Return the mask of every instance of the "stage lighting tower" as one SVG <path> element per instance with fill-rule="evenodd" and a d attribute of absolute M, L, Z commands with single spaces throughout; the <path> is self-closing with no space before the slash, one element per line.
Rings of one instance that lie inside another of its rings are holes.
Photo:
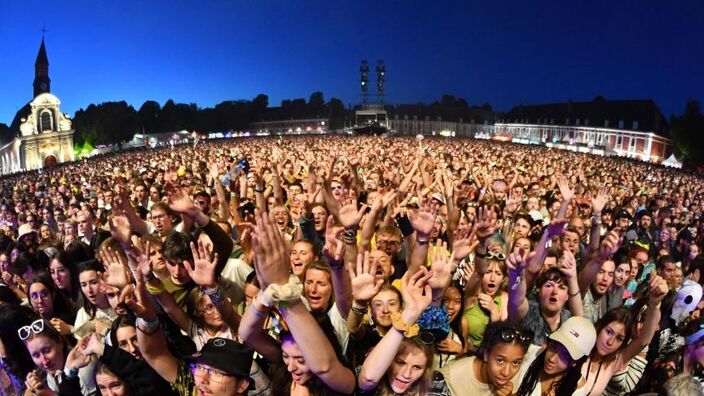
<path fill-rule="evenodd" d="M 384 60 L 378 60 L 376 68 L 377 80 L 377 94 L 379 98 L 380 103 L 383 103 L 384 91 L 384 86 L 386 78 L 385 75 L 385 67 Z"/>
<path fill-rule="evenodd" d="M 362 95 L 363 103 L 367 104 L 368 86 L 368 80 L 369 66 L 366 60 L 362 60 L 360 68 L 360 80 Z"/>

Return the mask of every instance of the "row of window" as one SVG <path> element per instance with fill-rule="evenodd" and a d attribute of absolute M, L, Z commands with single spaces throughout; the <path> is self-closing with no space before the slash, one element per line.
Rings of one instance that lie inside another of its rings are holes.
<path fill-rule="evenodd" d="M 538 118 L 534 124 L 541 125 L 555 125 L 555 118 Z M 588 118 L 583 119 L 577 118 L 575 121 L 575 126 L 579 126 L 582 125 L 586 126 L 590 126 L 590 119 Z M 526 124 L 530 124 L 530 119 L 514 119 L 513 122 L 516 123 Z M 639 126 L 639 120 L 633 120 L 631 130 L 638 130 Z M 624 129 L 626 125 L 625 120 L 618 120 L 618 129 Z M 603 126 L 605 128 L 610 128 L 610 120 L 606 119 Z M 570 125 L 570 119 L 566 117 L 564 125 Z M 505 122 L 511 122 L 509 120 Z"/>

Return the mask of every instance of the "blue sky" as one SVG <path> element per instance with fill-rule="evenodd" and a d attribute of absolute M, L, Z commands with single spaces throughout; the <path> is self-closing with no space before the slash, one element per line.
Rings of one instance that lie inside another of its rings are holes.
<path fill-rule="evenodd" d="M 360 60 L 384 59 L 387 67 L 387 103 L 429 102 L 447 94 L 463 97 L 473 106 L 488 102 L 501 111 L 516 105 L 592 99 L 599 94 L 612 99 L 653 98 L 665 114 L 681 113 L 688 98 L 704 101 L 704 2 L 699 0 L 665 1 L 515 1 L 508 2 L 442 1 L 219 1 L 26 1 L 0 0 L 0 122 L 9 124 L 15 112 L 31 98 L 35 59 L 45 25 L 52 90 L 62 101 L 62 110 L 70 115 L 94 102 L 125 100 L 138 109 L 145 100 L 188 102 L 207 108 L 225 100 L 250 99 L 263 92 L 269 96 L 271 106 L 286 98 L 309 97 L 313 91 L 323 91 L 326 99 L 335 96 L 347 103 L 359 103 L 358 70 Z"/>

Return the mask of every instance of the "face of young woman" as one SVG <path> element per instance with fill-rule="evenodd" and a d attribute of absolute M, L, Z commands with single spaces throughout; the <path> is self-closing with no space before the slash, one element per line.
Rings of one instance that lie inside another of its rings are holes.
<path fill-rule="evenodd" d="M 484 293 L 494 296 L 499 289 L 504 278 L 504 276 L 499 265 L 498 261 L 490 261 L 487 271 L 484 275 L 482 281 L 482 289 Z"/>
<path fill-rule="evenodd" d="M 130 353 L 134 357 L 139 360 L 142 360 L 141 352 L 138 346 L 136 328 L 132 326 L 126 326 L 124 327 L 120 327 L 117 329 L 115 334 L 118 345 L 119 348 L 124 350 Z"/>
<path fill-rule="evenodd" d="M 39 282 L 34 282 L 29 287 L 29 297 L 32 308 L 41 316 L 45 318 L 50 318 L 53 314 L 53 297 L 49 289 L 43 284 Z"/>
<path fill-rule="evenodd" d="M 327 309 L 333 292 L 329 274 L 323 271 L 315 269 L 308 269 L 306 273 L 304 285 L 304 293 L 312 311 L 322 311 Z"/>
<path fill-rule="evenodd" d="M 286 366 L 289 373 L 291 373 L 293 382 L 303 385 L 309 381 L 312 376 L 310 369 L 307 365 L 300 349 L 294 341 L 287 340 L 282 343 L 282 355 L 284 363 Z"/>
<path fill-rule="evenodd" d="M 563 345 L 558 342 L 549 342 L 545 354 L 545 358 L 543 370 L 547 375 L 553 375 L 565 372 L 572 361 L 571 357 L 567 349 Z"/>
<path fill-rule="evenodd" d="M 428 364 L 426 356 L 420 349 L 414 348 L 410 348 L 403 354 L 397 354 L 387 372 L 387 379 L 390 387 L 395 394 L 402 394 L 414 385 L 422 376 Z"/>
<path fill-rule="evenodd" d="M 66 290 L 70 288 L 70 284 L 71 280 L 69 271 L 59 260 L 55 259 L 50 262 L 50 273 L 53 280 L 58 289 L 62 290 Z"/>
<path fill-rule="evenodd" d="M 84 271 L 79 274 L 79 282 L 83 293 L 90 303 L 99 307 L 108 305 L 107 299 L 100 289 L 100 280 L 97 272 L 92 270 Z"/>
<path fill-rule="evenodd" d="M 371 310 L 372 318 L 377 325 L 386 328 L 390 328 L 392 324 L 390 316 L 392 313 L 400 311 L 401 305 L 398 295 L 393 291 L 385 290 L 380 292 L 371 299 Z"/>
<path fill-rule="evenodd" d="M 33 338 L 26 343 L 26 347 L 36 366 L 48 372 L 52 372 L 63 369 L 65 362 L 65 357 L 63 352 L 62 345 L 47 337 L 42 335 Z"/>
<path fill-rule="evenodd" d="M 202 317 L 205 324 L 211 327 L 216 328 L 221 327 L 224 322 L 221 315 L 211 300 L 208 295 L 203 295 L 199 303 L 199 312 Z"/>
<path fill-rule="evenodd" d="M 462 298 L 460 292 L 457 288 L 453 287 L 448 287 L 445 291 L 442 301 L 446 308 L 447 308 L 451 323 L 455 319 L 460 312 L 462 307 Z"/>
<path fill-rule="evenodd" d="M 305 269 L 306 265 L 310 264 L 315 258 L 313 250 L 309 243 L 301 242 L 296 242 L 293 247 L 290 254 L 290 263 L 292 271 L 295 275 L 301 277 Z"/>
<path fill-rule="evenodd" d="M 614 283 L 616 287 L 620 287 L 625 286 L 629 279 L 630 275 L 631 267 L 630 263 L 622 263 L 617 266 L 614 275 Z"/>
<path fill-rule="evenodd" d="M 522 346 L 515 343 L 500 343 L 493 347 L 489 353 L 484 356 L 485 363 L 487 367 L 486 370 L 489 381 L 499 388 L 503 387 L 513 378 L 520 368 L 525 354 L 525 350 Z"/>
<path fill-rule="evenodd" d="M 531 248 L 530 240 L 528 238 L 523 237 L 516 239 L 516 240 L 514 244 L 514 252 L 520 252 L 520 248 L 521 249 L 525 252 L 530 252 Z"/>
<path fill-rule="evenodd" d="M 596 344 L 597 352 L 600 356 L 607 356 L 620 348 L 625 339 L 625 328 L 624 324 L 617 322 L 611 322 L 598 333 Z"/>
<path fill-rule="evenodd" d="M 0 255 L 0 269 L 4 272 L 8 272 L 9 270 L 10 263 L 10 259 L 8 255 L 4 253 Z"/>
<path fill-rule="evenodd" d="M 104 373 L 97 373 L 95 377 L 96 384 L 102 396 L 122 396 L 126 395 L 126 391 L 124 383 L 120 379 L 115 376 Z"/>

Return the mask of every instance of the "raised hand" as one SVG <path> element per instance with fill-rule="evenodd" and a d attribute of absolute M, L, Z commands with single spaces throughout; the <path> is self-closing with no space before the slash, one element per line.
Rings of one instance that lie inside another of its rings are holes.
<path fill-rule="evenodd" d="M 591 201 L 592 209 L 594 213 L 601 213 L 605 205 L 609 201 L 609 197 L 606 192 L 606 188 L 600 187 L 596 195 Z"/>
<path fill-rule="evenodd" d="M 547 232 L 547 236 L 550 237 L 562 235 L 564 232 L 565 225 L 569 221 L 566 219 L 552 219 L 546 228 Z"/>
<path fill-rule="evenodd" d="M 576 260 L 574 256 L 571 251 L 566 249 L 562 251 L 562 255 L 558 261 L 557 266 L 560 271 L 565 275 L 568 280 L 577 278 L 577 265 Z"/>
<path fill-rule="evenodd" d="M 190 246 L 193 256 L 193 265 L 187 260 L 183 261 L 184 266 L 192 280 L 198 285 L 203 287 L 210 288 L 217 286 L 215 270 L 218 260 L 218 254 L 216 253 L 211 257 L 210 252 L 204 247 L 203 243 L 199 240 L 197 246 L 191 241 Z"/>
<path fill-rule="evenodd" d="M 358 208 L 356 194 L 354 190 L 350 190 L 347 194 L 343 194 L 343 198 L 341 199 L 339 213 L 339 219 L 342 225 L 346 228 L 353 228 L 358 226 L 363 216 L 367 206 L 363 205 Z"/>
<path fill-rule="evenodd" d="M 514 189 L 509 189 L 505 202 L 505 206 L 506 210 L 510 213 L 514 213 L 517 211 L 522 199 L 518 194 L 514 192 Z"/>
<path fill-rule="evenodd" d="M 466 228 L 457 231 L 453 240 L 452 249 L 453 254 L 456 259 L 461 260 L 467 257 L 476 249 L 479 244 L 479 240 L 476 236 L 476 227 Z"/>
<path fill-rule="evenodd" d="M 45 395 L 53 394 L 44 383 L 38 369 L 35 369 L 27 374 L 26 381 L 25 379 L 26 395 L 28 391 L 28 393 L 32 395 Z"/>
<path fill-rule="evenodd" d="M 85 356 L 89 356 L 94 355 L 99 357 L 103 355 L 104 351 L 105 345 L 102 341 L 100 341 L 95 333 L 92 333 L 83 338 L 87 338 L 87 342 L 82 342 L 83 349 L 82 347 L 81 353 Z"/>
<path fill-rule="evenodd" d="M 414 213 L 409 212 L 411 225 L 418 235 L 423 236 L 427 236 L 432 232 L 439 209 L 437 205 L 433 203 L 428 199 L 423 199 L 422 203 L 417 211 Z"/>
<path fill-rule="evenodd" d="M 492 208 L 485 207 L 480 207 L 477 215 L 476 230 L 475 232 L 477 237 L 481 240 L 485 240 L 494 234 L 500 227 L 498 222 L 497 215 Z"/>
<path fill-rule="evenodd" d="M 506 259 L 506 265 L 509 273 L 518 274 L 522 274 L 526 267 L 529 261 L 522 253 L 511 252 Z"/>
<path fill-rule="evenodd" d="M 168 196 L 168 200 L 169 208 L 175 212 L 184 214 L 188 214 L 197 208 L 194 203 L 191 197 L 187 193 L 180 189 L 172 190 Z"/>
<path fill-rule="evenodd" d="M 127 264 L 127 259 L 109 247 L 100 249 L 98 251 L 99 257 L 105 269 L 103 276 L 103 281 L 109 285 L 121 288 L 132 282 L 132 274 Z"/>
<path fill-rule="evenodd" d="M 454 251 L 452 254 L 448 254 L 447 243 L 438 238 L 435 246 L 432 252 L 430 253 L 431 269 L 432 276 L 428 282 L 432 289 L 437 290 L 443 290 L 449 286 L 452 278 L 452 267 L 454 260 Z"/>
<path fill-rule="evenodd" d="M 131 234 L 131 227 L 129 221 L 126 216 L 122 215 L 116 215 L 111 217 L 109 222 L 110 232 L 113 238 L 117 240 L 122 246 L 128 246 L 131 242 L 130 238 Z"/>
<path fill-rule="evenodd" d="M 654 306 L 660 303 L 665 297 L 669 289 L 666 281 L 661 277 L 654 273 L 649 282 L 648 287 L 648 304 Z"/>
<path fill-rule="evenodd" d="M 569 181 L 564 175 L 560 175 L 557 181 L 557 185 L 560 192 L 564 200 L 568 202 L 574 197 L 574 190 L 569 187 Z"/>
<path fill-rule="evenodd" d="M 146 320 L 156 320 L 157 316 L 156 309 L 152 303 L 151 296 L 147 293 L 144 281 L 144 277 L 141 268 L 139 272 L 138 270 L 135 277 L 136 285 L 133 293 L 124 296 L 124 303 L 132 309 L 138 317 L 144 318 Z M 146 260 L 148 261 L 148 255 Z"/>
<path fill-rule="evenodd" d="M 334 227 L 334 216 L 328 215 L 325 231 L 325 244 L 323 248 L 323 253 L 330 259 L 337 262 L 343 259 L 345 247 L 344 241 L 340 240 L 339 235 L 344 229 L 340 227 Z"/>
<path fill-rule="evenodd" d="M 370 301 L 380 290 L 384 283 L 384 279 L 381 278 L 377 279 L 375 275 L 377 270 L 377 263 L 375 262 L 370 265 L 369 251 L 363 253 L 359 252 L 357 256 L 356 271 L 350 264 L 347 268 L 351 279 L 352 293 L 354 300 L 363 303 Z"/>
<path fill-rule="evenodd" d="M 597 254 L 597 261 L 603 262 L 611 258 L 621 245 L 620 236 L 620 228 L 616 227 L 608 233 L 602 241 L 599 247 Z"/>
<path fill-rule="evenodd" d="M 433 274 L 424 267 L 421 267 L 415 274 L 405 273 L 402 279 L 403 286 L 402 291 L 402 295 L 404 306 L 402 313 L 402 317 L 405 322 L 409 324 L 415 323 L 424 310 L 428 307 L 432 300 L 432 289 L 428 283 Z"/>
<path fill-rule="evenodd" d="M 289 267 L 289 254 L 283 234 L 279 230 L 271 214 L 263 214 L 255 209 L 256 227 L 252 237 L 252 243 L 255 256 L 255 264 L 262 291 L 270 284 L 287 284 L 289 277 L 288 271 Z"/>
<path fill-rule="evenodd" d="M 65 366 L 70 369 L 75 369 L 77 370 L 87 366 L 91 359 L 90 356 L 85 355 L 81 352 L 85 347 L 90 339 L 90 335 L 83 337 L 77 344 L 69 353 L 66 359 Z"/>

